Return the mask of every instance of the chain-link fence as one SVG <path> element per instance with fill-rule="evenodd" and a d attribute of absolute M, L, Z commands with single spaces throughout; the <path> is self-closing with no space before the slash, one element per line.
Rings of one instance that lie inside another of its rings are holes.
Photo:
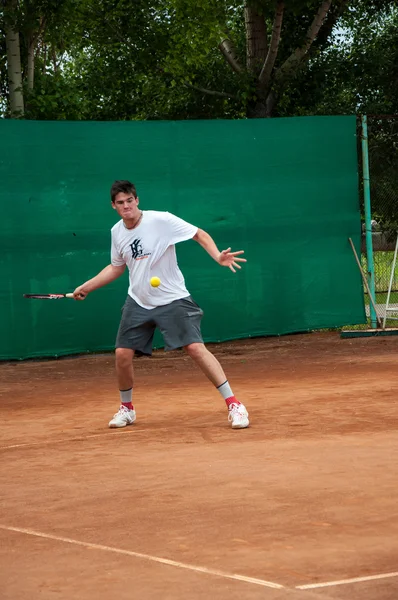
<path fill-rule="evenodd" d="M 375 276 L 376 302 L 378 316 L 383 320 L 385 313 L 386 304 L 392 269 L 394 253 L 398 232 L 398 116 L 373 115 L 367 117 L 368 125 L 368 147 L 372 220 L 372 232 Z M 395 268 L 389 306 L 397 309 L 397 313 L 389 312 L 389 316 L 398 318 L 398 268 Z M 362 262 L 365 272 L 367 271 L 365 236 L 365 225 L 363 222 L 362 251 Z M 386 323 L 386 327 L 398 327 L 398 321 L 390 318 Z M 369 316 L 369 300 L 367 292 L 365 298 L 367 310 Z M 360 128 L 359 140 L 363 136 Z"/>

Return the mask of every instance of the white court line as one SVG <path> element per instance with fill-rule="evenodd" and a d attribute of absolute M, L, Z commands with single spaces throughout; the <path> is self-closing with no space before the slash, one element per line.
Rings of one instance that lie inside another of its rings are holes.
<path fill-rule="evenodd" d="M 16 448 L 23 448 L 44 445 L 48 445 L 52 444 L 63 443 L 71 441 L 83 441 L 87 439 L 101 437 L 110 437 L 116 435 L 121 435 L 132 434 L 136 435 L 144 432 L 146 430 L 130 430 L 121 432 L 114 433 L 106 432 L 102 433 L 83 436 L 79 436 L 68 438 L 64 438 L 52 440 L 44 440 L 36 442 L 16 444 L 3 446 L 0 446 L 0 450 L 6 450 Z"/>
<path fill-rule="evenodd" d="M 67 438 L 53 439 L 49 439 L 36 442 L 32 442 L 0 446 L 0 451 L 18 448 L 27 448 L 36 446 L 58 444 L 73 441 L 82 441 L 93 438 L 117 436 L 115 435 L 123 436 L 128 434 L 132 434 L 136 436 L 148 432 L 156 432 L 168 430 L 168 427 L 160 427 L 162 428 L 150 429 L 151 428 L 139 429 L 132 428 L 128 429 L 124 427 L 122 431 L 116 431 L 115 429 L 98 434 L 84 435 Z M 200 427 L 196 427 L 196 432 L 206 428 L 202 426 Z"/>
<path fill-rule="evenodd" d="M 378 574 L 378 575 L 359 577 L 348 579 L 319 583 L 309 584 L 304 585 L 296 586 L 296 589 L 312 589 L 325 587 L 329 587 L 348 584 L 378 580 L 387 578 L 398 577 L 398 572 L 391 572 L 393 573 Z"/>
<path fill-rule="evenodd" d="M 110 552 L 147 560 L 153 562 L 175 567 L 189 570 L 219 577 L 226 579 L 230 579 L 276 589 L 283 589 L 284 586 L 276 583 L 263 580 L 225 572 L 214 569 L 193 565 L 145 554 L 103 545 L 86 542 L 39 532 L 29 529 L 6 526 L 0 524 L 0 529 L 21 533 L 37 537 L 71 544 L 97 550 Z"/>

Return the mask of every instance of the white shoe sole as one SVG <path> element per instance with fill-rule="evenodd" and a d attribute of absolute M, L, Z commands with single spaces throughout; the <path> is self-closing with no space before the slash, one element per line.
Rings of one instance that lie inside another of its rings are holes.
<path fill-rule="evenodd" d="M 110 422 L 108 425 L 109 428 L 122 428 L 131 425 L 136 421 L 136 417 L 130 422 L 125 422 L 121 424 L 117 424 L 113 423 Z"/>
<path fill-rule="evenodd" d="M 248 419 L 242 423 L 236 424 L 232 424 L 232 429 L 236 429 L 247 428 L 249 425 L 249 421 Z"/>

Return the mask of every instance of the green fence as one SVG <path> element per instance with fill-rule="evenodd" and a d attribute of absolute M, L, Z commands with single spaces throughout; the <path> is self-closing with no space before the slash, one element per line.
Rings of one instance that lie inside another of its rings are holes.
<path fill-rule="evenodd" d="M 248 263 L 237 275 L 218 266 L 193 240 L 180 245 L 177 251 L 189 290 L 204 310 L 203 332 L 206 342 L 266 335 L 275 335 L 364 322 L 365 314 L 361 279 L 347 239 L 351 236 L 360 249 L 360 222 L 355 125 L 355 117 L 316 117 L 266 120 L 170 122 L 117 122 L 113 123 L 1 121 L 0 194 L 1 210 L 0 359 L 18 359 L 112 349 L 122 306 L 127 292 L 128 276 L 90 295 L 85 302 L 25 300 L 23 293 L 61 293 L 70 291 L 109 263 L 110 229 L 117 216 L 110 206 L 109 189 L 114 179 L 129 179 L 136 183 L 143 209 L 168 210 L 210 232 L 220 248 L 244 249 Z"/>

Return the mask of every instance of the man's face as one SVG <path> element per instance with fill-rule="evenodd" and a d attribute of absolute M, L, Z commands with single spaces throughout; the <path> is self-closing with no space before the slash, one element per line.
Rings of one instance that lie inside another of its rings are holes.
<path fill-rule="evenodd" d="M 138 209 L 139 199 L 134 197 L 133 193 L 125 193 L 121 192 L 116 195 L 114 202 L 112 202 L 112 205 L 122 219 L 127 220 L 135 219 L 138 214 Z"/>

